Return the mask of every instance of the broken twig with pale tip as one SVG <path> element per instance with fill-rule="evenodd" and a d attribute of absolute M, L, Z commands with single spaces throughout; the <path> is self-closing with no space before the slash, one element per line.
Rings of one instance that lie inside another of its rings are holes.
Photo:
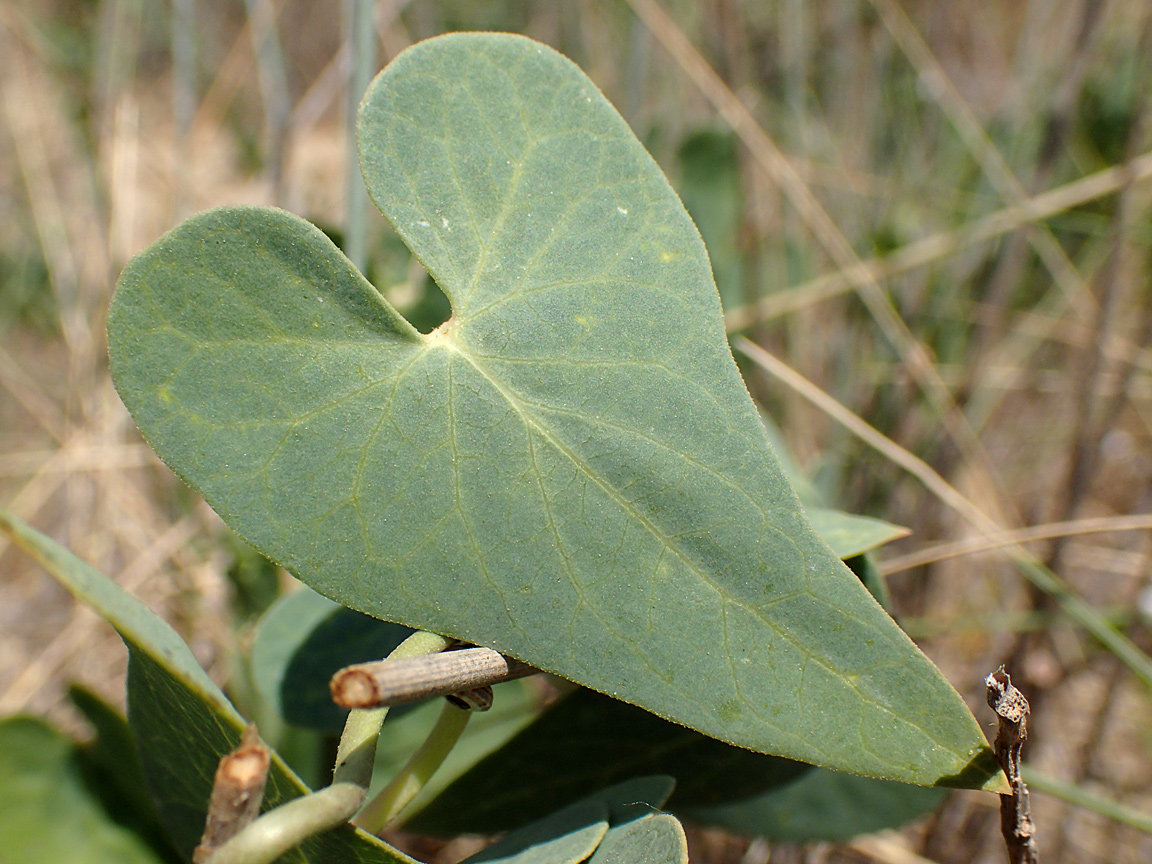
<path fill-rule="evenodd" d="M 484 710 L 492 701 L 481 692 L 476 698 L 467 694 L 490 685 L 534 674 L 540 670 L 488 648 L 473 647 L 452 650 L 436 654 L 353 665 L 340 670 L 331 679 L 330 686 L 334 702 L 343 708 L 360 709 L 400 705 L 442 696 L 454 697 L 475 710 Z"/>
<path fill-rule="evenodd" d="M 254 821 L 259 814 L 270 767 L 271 756 L 269 748 L 260 741 L 255 725 L 248 725 L 238 747 L 220 760 L 215 776 L 204 832 L 193 854 L 194 864 L 204 864 L 216 850 Z"/>
<path fill-rule="evenodd" d="M 1000 795 L 1001 831 L 1007 847 L 1011 864 L 1039 864 L 1035 835 L 1035 828 L 1030 811 L 1029 794 L 1020 772 L 1020 756 L 1023 742 L 1027 739 L 1027 720 L 1030 710 L 1028 702 L 1021 692 L 1013 686 L 1006 670 L 1002 666 L 985 678 L 987 704 L 997 713 L 999 727 L 994 746 L 997 758 L 1010 783 L 1012 795 Z"/>

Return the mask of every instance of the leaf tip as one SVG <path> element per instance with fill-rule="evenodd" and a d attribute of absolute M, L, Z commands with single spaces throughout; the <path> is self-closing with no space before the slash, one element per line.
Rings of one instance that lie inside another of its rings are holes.
<path fill-rule="evenodd" d="M 941 777 L 932 784 L 938 787 L 978 790 L 1003 794 L 1010 793 L 1008 781 L 1000 767 L 992 750 L 986 746 L 982 746 L 961 770 L 955 774 Z"/>

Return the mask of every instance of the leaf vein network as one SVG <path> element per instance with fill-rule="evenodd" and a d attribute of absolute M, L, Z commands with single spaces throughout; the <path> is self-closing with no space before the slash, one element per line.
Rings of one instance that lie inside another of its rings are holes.
<path fill-rule="evenodd" d="M 461 357 L 467 360 L 479 374 L 489 382 L 518 414 L 531 435 L 533 431 L 586 475 L 657 540 L 670 549 L 691 573 L 712 589 L 720 601 L 722 610 L 726 603 L 736 606 L 762 622 L 803 656 L 805 665 L 814 663 L 858 695 L 861 701 L 917 729 L 929 740 L 947 750 L 942 743 L 920 724 L 898 715 L 871 695 L 866 693 L 843 673 L 813 654 L 783 626 L 764 616 L 755 608 L 726 591 L 716 580 L 679 549 L 665 533 L 609 484 L 599 476 L 562 442 L 542 420 L 527 410 L 519 395 L 512 391 L 473 357 L 457 348 Z M 757 716 L 770 725 L 777 725 L 749 702 L 749 706 Z M 651 664 L 640 654 L 636 655 L 651 668 Z"/>

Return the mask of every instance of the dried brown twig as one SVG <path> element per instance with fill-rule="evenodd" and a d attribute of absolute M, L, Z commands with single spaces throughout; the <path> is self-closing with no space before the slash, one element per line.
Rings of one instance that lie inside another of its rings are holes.
<path fill-rule="evenodd" d="M 459 706 L 485 710 L 483 693 L 479 694 L 479 705 L 463 695 L 493 684 L 534 674 L 539 670 L 487 648 L 474 647 L 403 659 L 391 659 L 346 667 L 335 674 L 330 683 L 333 700 L 340 707 L 361 709 L 404 704 L 441 696 L 458 697 L 453 702 Z"/>
<path fill-rule="evenodd" d="M 271 756 L 269 749 L 260 741 L 255 726 L 248 726 L 238 748 L 222 758 L 216 772 L 204 833 L 193 855 L 194 863 L 201 864 L 209 859 L 217 849 L 254 821 L 259 814 L 270 766 Z"/>
<path fill-rule="evenodd" d="M 1000 795 L 1001 831 L 1008 849 L 1010 864 L 1038 864 L 1038 855 L 1035 837 L 1035 826 L 1031 817 L 1028 790 L 1020 775 L 1020 754 L 1023 742 L 1027 737 L 1027 718 L 1030 710 L 1028 702 L 1021 692 L 1013 686 L 1006 670 L 1002 666 L 985 678 L 987 703 L 997 714 L 999 725 L 994 747 L 997 758 L 1011 785 L 1012 795 Z"/>

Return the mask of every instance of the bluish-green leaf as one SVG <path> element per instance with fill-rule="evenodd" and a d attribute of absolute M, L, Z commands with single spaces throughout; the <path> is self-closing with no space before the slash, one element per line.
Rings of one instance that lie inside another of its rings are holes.
<path fill-rule="evenodd" d="M 824 542 L 828 544 L 836 555 L 843 560 L 857 556 L 909 534 L 909 529 L 870 517 L 860 516 L 823 508 L 807 508 L 806 512 L 811 525 Z"/>
<path fill-rule="evenodd" d="M 283 700 L 290 695 L 284 692 L 284 681 L 286 670 L 316 627 L 329 618 L 339 609 L 340 605 L 307 588 L 302 588 L 279 597 L 261 617 L 257 626 L 250 656 L 250 668 L 254 687 L 262 702 L 273 708 L 280 719 L 285 719 L 289 710 Z"/>
<path fill-rule="evenodd" d="M 578 864 L 591 856 L 608 830 L 607 815 L 594 805 L 584 805 L 567 809 L 547 819 L 505 836 L 498 843 L 469 859 L 470 864 Z"/>
<path fill-rule="evenodd" d="M 672 815 L 660 813 L 649 813 L 638 818 L 610 828 L 594 855 L 589 859 L 589 864 L 688 864 L 687 844 L 683 829 L 678 821 Z"/>
<path fill-rule="evenodd" d="M 924 783 L 1000 784 L 985 738 L 963 701 L 811 530 L 773 455 L 726 343 L 720 307 L 701 238 L 658 168 L 593 84 L 571 63 L 545 46 L 507 34 L 455 34 L 413 46 L 376 78 L 361 106 L 359 132 L 362 167 L 373 199 L 452 302 L 453 318 L 426 337 L 410 327 L 317 229 L 280 211 L 241 208 L 213 211 L 190 220 L 132 261 L 120 279 L 108 321 L 112 370 L 119 392 L 150 443 L 244 538 L 326 596 L 377 617 L 486 645 L 737 745 L 848 770 Z"/>
<path fill-rule="evenodd" d="M 88 604 L 117 629 L 129 649 L 128 689 L 130 725 L 144 765 L 145 777 L 157 806 L 159 818 L 177 850 L 189 858 L 203 828 L 212 781 L 219 759 L 237 746 L 246 723 L 199 665 L 186 644 L 170 626 L 138 600 L 89 565 L 7 513 L 0 511 L 0 528 L 33 557 L 69 591 Z M 346 827 L 314 836 L 285 859 L 313 864 L 412 864 L 411 859 L 363 832 Z M 266 810 L 308 791 L 275 754 L 263 805 Z"/>
<path fill-rule="evenodd" d="M 672 778 L 657 776 L 638 778 L 606 788 L 504 836 L 496 843 L 468 859 L 468 864 L 575 864 L 588 858 L 604 840 L 619 852 L 631 845 L 618 829 L 639 819 L 647 818 L 666 801 L 674 785 Z M 678 860 L 669 860 L 667 864 L 681 864 Z"/>

